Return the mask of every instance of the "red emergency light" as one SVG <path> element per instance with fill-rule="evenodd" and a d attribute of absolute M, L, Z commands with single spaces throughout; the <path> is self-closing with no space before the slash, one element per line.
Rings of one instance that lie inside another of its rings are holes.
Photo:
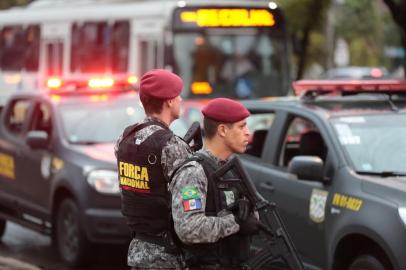
<path fill-rule="evenodd" d="M 406 93 L 406 80 L 356 80 L 352 81 L 338 80 L 301 80 L 293 82 L 293 86 L 296 96 L 303 96 L 311 92 L 317 94 L 341 95 L 345 94 L 358 93 L 369 93 L 373 92 L 380 93 L 402 93 Z"/>

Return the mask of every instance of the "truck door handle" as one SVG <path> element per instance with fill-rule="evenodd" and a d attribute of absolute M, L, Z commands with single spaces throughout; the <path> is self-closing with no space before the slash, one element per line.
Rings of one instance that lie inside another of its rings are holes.
<path fill-rule="evenodd" d="M 274 192 L 275 190 L 275 188 L 271 183 L 263 182 L 261 183 L 260 184 L 260 188 L 265 190 L 269 192 Z"/>

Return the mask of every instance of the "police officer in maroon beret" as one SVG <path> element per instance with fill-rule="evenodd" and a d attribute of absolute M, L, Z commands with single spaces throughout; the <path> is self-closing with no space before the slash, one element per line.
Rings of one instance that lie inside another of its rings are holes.
<path fill-rule="evenodd" d="M 205 147 L 187 159 L 175 171 L 169 188 L 172 195 L 172 212 L 175 230 L 180 240 L 181 240 L 187 266 L 192 270 L 205 269 L 240 269 L 243 262 L 248 259 L 251 235 L 258 232 L 258 221 L 251 209 L 247 200 L 235 190 L 228 186 L 219 187 L 219 181 L 212 174 L 235 153 L 243 153 L 246 149 L 250 133 L 247 127 L 247 118 L 250 114 L 246 108 L 239 102 L 224 98 L 211 100 L 202 111 L 204 119 Z"/>
<path fill-rule="evenodd" d="M 175 167 L 191 153 L 189 146 L 181 139 L 173 134 L 168 126 L 179 117 L 181 100 L 180 94 L 183 86 L 182 80 L 175 74 L 159 68 L 148 72 L 142 76 L 140 83 L 140 99 L 147 117 L 141 122 L 127 127 L 117 142 L 115 149 L 117 160 L 122 201 L 122 211 L 133 234 L 133 238 L 130 244 L 128 252 L 128 265 L 135 269 L 180 269 L 179 257 L 170 240 L 171 231 L 170 210 L 170 195 L 168 189 L 169 178 Z"/>

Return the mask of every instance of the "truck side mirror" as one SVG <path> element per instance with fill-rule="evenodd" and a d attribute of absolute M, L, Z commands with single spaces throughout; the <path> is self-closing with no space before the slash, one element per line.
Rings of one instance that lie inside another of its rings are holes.
<path fill-rule="evenodd" d="M 324 164 L 321 158 L 317 156 L 295 156 L 290 162 L 288 166 L 288 172 L 297 175 L 298 178 L 304 180 L 323 181 L 324 168 Z"/>
<path fill-rule="evenodd" d="M 35 131 L 30 131 L 27 133 L 26 142 L 28 146 L 33 149 L 45 149 L 48 145 L 48 139 L 49 139 L 48 135 L 45 131 L 33 130 Z"/>

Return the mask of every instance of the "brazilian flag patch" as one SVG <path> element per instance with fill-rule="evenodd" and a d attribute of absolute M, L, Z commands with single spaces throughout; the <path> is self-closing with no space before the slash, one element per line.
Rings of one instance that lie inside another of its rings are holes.
<path fill-rule="evenodd" d="M 185 187 L 181 190 L 182 198 L 183 200 L 187 200 L 200 198 L 199 194 L 198 193 L 198 189 L 196 187 L 192 187 L 188 186 L 190 187 Z"/>

